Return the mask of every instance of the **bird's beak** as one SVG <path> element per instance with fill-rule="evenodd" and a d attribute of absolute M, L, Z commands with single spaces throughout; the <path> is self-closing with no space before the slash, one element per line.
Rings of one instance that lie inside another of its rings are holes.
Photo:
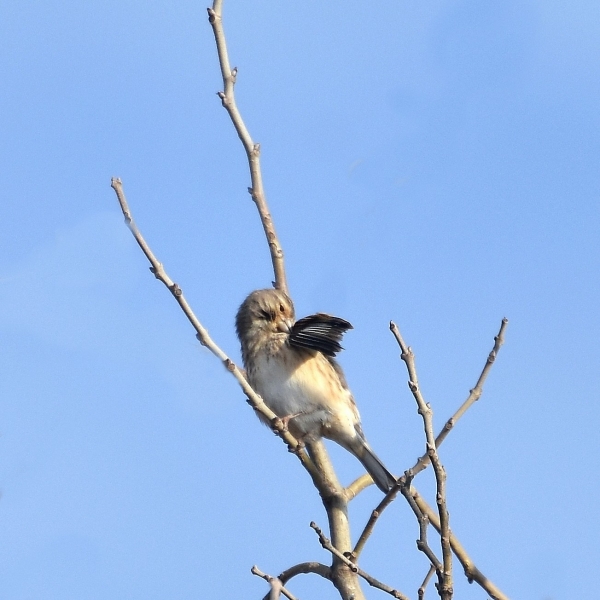
<path fill-rule="evenodd" d="M 290 319 L 283 319 L 281 320 L 280 320 L 277 326 L 278 331 L 285 333 L 290 333 L 293 325 L 293 321 Z"/>

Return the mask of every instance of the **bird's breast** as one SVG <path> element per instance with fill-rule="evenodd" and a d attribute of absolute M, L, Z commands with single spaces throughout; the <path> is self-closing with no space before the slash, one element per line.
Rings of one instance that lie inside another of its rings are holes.
<path fill-rule="evenodd" d="M 284 352 L 276 354 L 262 353 L 256 356 L 249 374 L 250 382 L 253 387 L 262 397 L 271 410 L 281 417 L 297 415 L 290 423 L 290 429 L 298 434 L 315 434 L 329 436 L 329 430 L 343 431 L 350 436 L 355 436 L 355 424 L 360 420 L 349 391 L 342 385 L 336 372 L 329 360 L 319 353 L 305 352 L 286 347 Z"/>
<path fill-rule="evenodd" d="M 313 383 L 307 375 L 306 365 L 290 352 L 282 352 L 274 355 L 265 352 L 258 354 L 253 362 L 253 367 L 249 373 L 251 384 L 262 397 L 266 404 L 277 414 L 282 417 L 304 411 L 319 404 L 319 395 Z"/>

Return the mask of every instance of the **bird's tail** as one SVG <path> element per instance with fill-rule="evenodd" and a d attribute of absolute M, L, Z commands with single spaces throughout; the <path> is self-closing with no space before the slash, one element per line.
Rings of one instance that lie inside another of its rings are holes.
<path fill-rule="evenodd" d="M 397 480 L 387 469 L 370 447 L 365 440 L 360 440 L 360 444 L 353 444 L 353 447 L 348 448 L 361 462 L 377 486 L 382 492 L 387 493 L 396 484 Z"/>

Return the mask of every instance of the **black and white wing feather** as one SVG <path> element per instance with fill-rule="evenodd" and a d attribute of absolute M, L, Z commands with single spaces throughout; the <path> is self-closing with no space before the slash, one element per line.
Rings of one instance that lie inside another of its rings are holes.
<path fill-rule="evenodd" d="M 289 334 L 289 342 L 292 346 L 320 351 L 327 356 L 333 357 L 343 349 L 340 343 L 343 336 L 346 331 L 353 328 L 351 324 L 346 320 L 323 313 L 319 313 L 302 318 L 294 323 Z"/>

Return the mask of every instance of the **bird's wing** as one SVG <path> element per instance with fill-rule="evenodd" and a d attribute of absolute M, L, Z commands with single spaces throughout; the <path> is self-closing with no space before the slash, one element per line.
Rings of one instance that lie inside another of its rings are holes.
<path fill-rule="evenodd" d="M 347 330 L 352 329 L 352 325 L 346 320 L 323 313 L 316 313 L 318 314 L 308 316 L 297 321 L 293 325 L 289 334 L 289 342 L 292 346 L 320 351 L 327 356 L 333 357 L 344 348 L 339 343 Z"/>

